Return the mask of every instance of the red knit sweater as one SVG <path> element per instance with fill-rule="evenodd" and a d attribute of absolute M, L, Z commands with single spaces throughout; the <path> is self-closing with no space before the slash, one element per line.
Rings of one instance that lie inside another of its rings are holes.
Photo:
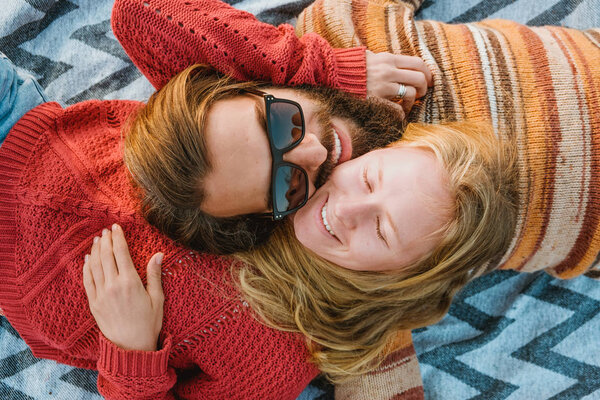
<path fill-rule="evenodd" d="M 205 399 L 294 399 L 318 372 L 308 361 L 302 337 L 269 329 L 255 319 L 230 282 L 229 260 L 182 249 L 149 226 L 137 212 L 137 200 L 122 160 L 121 126 L 140 103 L 123 101 L 89 101 L 63 109 L 57 103 L 48 103 L 31 110 L 16 124 L 0 149 L 0 308 L 37 356 L 84 368 L 98 368 L 98 390 L 108 399 L 200 398 Z M 252 16 L 215 1 L 186 2 L 207 12 L 190 15 L 190 9 L 171 9 L 172 0 L 151 1 L 149 7 L 136 0 L 116 0 L 114 15 L 115 34 L 156 87 L 162 85 L 168 78 L 191 62 L 218 62 L 221 70 L 233 72 L 236 77 L 271 79 L 279 83 L 309 83 L 329 85 L 364 95 L 364 49 L 334 51 L 319 37 L 297 40 L 289 27 L 274 28 L 256 21 Z M 131 254 L 140 275 L 145 282 L 145 265 L 153 252 L 164 251 L 163 284 L 166 300 L 160 351 L 152 352 L 123 351 L 102 337 L 90 313 L 82 282 L 83 256 L 89 251 L 93 237 L 116 221 L 121 224 L 129 241 Z M 163 7 L 159 14 L 153 7 L 158 4 Z"/>
<path fill-rule="evenodd" d="M 277 27 L 257 21 L 253 15 L 216 0 L 116 0 L 113 8 L 112 23 L 114 33 L 132 60 L 156 88 L 162 87 L 170 78 L 193 63 L 204 62 L 240 80 L 262 80 L 284 85 L 309 84 L 337 88 L 364 97 L 366 93 L 366 68 L 365 47 L 333 49 L 327 41 L 315 34 L 308 34 L 299 39 L 291 25 L 284 24 Z"/>

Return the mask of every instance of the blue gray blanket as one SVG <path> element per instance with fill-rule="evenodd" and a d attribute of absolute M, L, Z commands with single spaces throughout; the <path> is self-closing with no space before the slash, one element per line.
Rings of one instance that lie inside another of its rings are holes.
<path fill-rule="evenodd" d="M 584 277 L 569 281 L 554 280 L 542 273 L 530 275 L 511 272 L 497 272 L 478 279 L 464 289 L 453 304 L 447 317 L 437 325 L 415 332 L 414 339 L 421 366 L 427 399 L 600 399 L 600 282 Z M 0 51 L 8 55 L 17 66 L 36 76 L 50 97 L 66 105 L 91 98 L 144 100 L 153 89 L 130 62 L 111 33 L 109 20 L 112 0 L 3 0 L 0 15 Z M 18 334 L 4 318 L 0 318 L 0 399 L 100 399 L 95 387 L 96 373 L 34 358 Z M 583 28 L 600 26 L 600 0 L 425 0 L 417 18 L 464 22 L 487 18 L 507 18 L 534 25 L 552 24 Z M 293 19 L 312 0 L 228 0 L 235 6 L 254 13 L 264 21 L 276 24 Z M 333 398 L 333 388 L 317 380 L 299 397 L 304 400 Z"/>

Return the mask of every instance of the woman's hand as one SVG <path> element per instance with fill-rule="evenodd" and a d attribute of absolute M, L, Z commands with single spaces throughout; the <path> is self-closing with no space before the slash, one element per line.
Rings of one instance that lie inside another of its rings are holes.
<path fill-rule="evenodd" d="M 378 53 L 373 53 L 367 49 L 366 54 L 367 80 L 367 96 L 375 96 L 386 99 L 394 99 L 397 95 L 401 84 L 406 85 L 406 92 L 402 99 L 402 107 L 407 113 L 412 107 L 416 98 L 422 97 L 433 83 L 432 73 L 420 57 L 397 55 L 388 52 Z"/>
<path fill-rule="evenodd" d="M 154 254 L 149 261 L 147 268 L 147 288 L 144 287 L 131 259 L 122 229 L 116 223 L 110 231 L 105 228 L 101 238 L 95 237 L 90 256 L 86 255 L 83 270 L 83 281 L 92 314 L 104 336 L 118 347 L 127 350 L 155 351 L 162 324 L 164 297 L 161 282 L 161 271 L 162 253 Z"/>

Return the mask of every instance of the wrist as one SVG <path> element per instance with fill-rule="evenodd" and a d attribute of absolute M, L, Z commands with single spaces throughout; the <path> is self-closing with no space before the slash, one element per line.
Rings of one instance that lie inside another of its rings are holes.
<path fill-rule="evenodd" d="M 333 49 L 336 61 L 336 65 L 338 80 L 338 88 L 348 93 L 364 98 L 366 97 L 367 89 L 366 81 L 367 77 L 366 64 L 366 47 L 354 47 L 352 48 L 339 48 Z"/>
<path fill-rule="evenodd" d="M 141 376 L 150 377 L 163 375 L 168 370 L 168 362 L 172 344 L 172 340 L 170 335 L 161 336 L 159 345 L 155 351 L 126 350 L 119 347 L 109 340 L 101 333 L 99 333 L 99 357 L 97 366 L 100 371 L 108 371 L 112 374 L 118 374 L 128 376 Z M 139 366 L 147 366 L 142 368 Z"/>

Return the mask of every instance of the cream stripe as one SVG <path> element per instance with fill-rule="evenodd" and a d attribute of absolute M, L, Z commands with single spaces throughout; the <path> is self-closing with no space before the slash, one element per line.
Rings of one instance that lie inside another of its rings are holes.
<path fill-rule="evenodd" d="M 400 42 L 398 33 L 401 28 L 397 26 L 396 20 L 397 22 L 396 13 L 398 11 L 397 7 L 390 6 L 388 10 L 388 19 L 387 17 L 388 30 L 390 33 L 391 47 L 393 54 L 402 54 L 402 50 Z"/>
<path fill-rule="evenodd" d="M 422 24 L 415 24 L 417 37 L 418 41 L 418 54 L 428 66 L 436 71 L 438 71 L 437 76 L 440 77 L 439 68 L 432 54 L 429 50 L 423 38 L 424 37 L 424 33 L 422 29 Z M 394 20 L 391 17 L 390 20 Z"/>
<path fill-rule="evenodd" d="M 585 98 L 582 82 L 572 74 L 567 57 L 560 48 L 556 40 L 547 28 L 537 28 L 536 32 L 543 43 L 549 60 L 549 66 L 556 98 L 560 100 L 561 107 L 557 107 L 562 139 L 559 143 L 557 139 L 558 149 L 552 207 L 550 213 L 546 232 L 539 249 L 524 267 L 523 271 L 539 270 L 541 266 L 552 267 L 564 260 L 574 245 L 582 226 L 588 192 L 587 188 L 590 183 L 590 144 L 591 127 L 587 115 L 589 111 L 586 104 L 580 100 Z"/>
<path fill-rule="evenodd" d="M 488 55 L 485 40 L 480 29 L 472 24 L 465 24 L 472 34 L 476 45 L 481 62 L 482 71 L 487 92 L 487 97 L 494 130 L 496 132 L 498 132 L 498 107 L 496 99 L 496 92 Z"/>

